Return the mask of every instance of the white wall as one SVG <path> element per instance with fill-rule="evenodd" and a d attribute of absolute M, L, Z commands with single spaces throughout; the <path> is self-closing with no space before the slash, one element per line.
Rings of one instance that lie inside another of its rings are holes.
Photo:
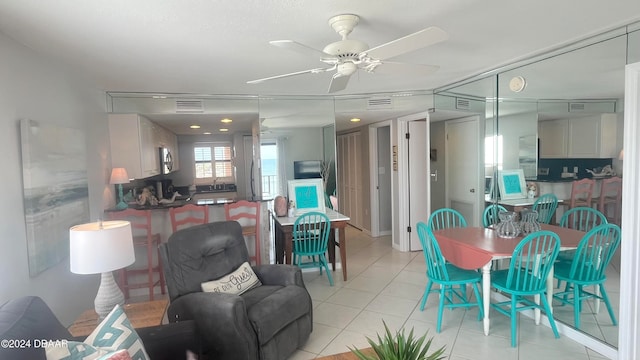
<path fill-rule="evenodd" d="M 286 184 L 286 180 L 294 179 L 294 175 L 293 162 L 299 160 L 323 160 L 323 128 L 319 127 L 312 128 L 292 128 L 285 137 L 281 138 L 281 142 L 284 150 L 284 156 L 282 160 L 285 166 L 285 171 L 286 179 L 281 183 Z"/>
<path fill-rule="evenodd" d="M 0 133 L 0 145 L 3 156 L 3 178 L 2 201 L 0 205 L 0 282 L 0 304 L 18 296 L 35 295 L 42 297 L 66 326 L 85 309 L 92 308 L 99 281 L 99 275 L 78 275 L 70 273 L 67 260 L 33 278 L 29 276 L 23 200 L 22 167 L 19 119 L 27 118 L 57 126 L 86 130 L 89 188 L 90 216 L 93 221 L 101 216 L 103 209 L 114 196 L 109 182 L 110 162 L 104 92 L 86 85 L 75 74 L 74 69 L 57 65 L 55 60 L 44 57 L 0 34 L 0 123 L 4 129 Z"/>

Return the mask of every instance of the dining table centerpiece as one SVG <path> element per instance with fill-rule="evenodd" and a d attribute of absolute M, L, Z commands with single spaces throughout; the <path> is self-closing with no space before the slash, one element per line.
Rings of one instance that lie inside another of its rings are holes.
<path fill-rule="evenodd" d="M 511 211 L 499 211 L 498 216 L 500 221 L 496 227 L 497 235 L 502 238 L 515 238 L 521 233 L 521 229 L 519 224 L 517 221 L 518 213 Z"/>

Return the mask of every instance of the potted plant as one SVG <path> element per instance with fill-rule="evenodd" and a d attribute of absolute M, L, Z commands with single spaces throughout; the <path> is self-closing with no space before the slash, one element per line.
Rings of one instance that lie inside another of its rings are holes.
<path fill-rule="evenodd" d="M 365 353 L 357 348 L 349 348 L 359 359 L 364 360 L 426 360 L 435 360 L 444 359 L 445 346 L 429 354 L 433 338 L 425 342 L 427 334 L 426 332 L 421 338 L 415 338 L 413 327 L 407 337 L 403 329 L 398 331 L 393 335 L 383 320 L 385 330 L 385 334 L 382 339 L 377 333 L 378 343 L 367 337 L 367 341 L 371 345 L 371 349 Z"/>

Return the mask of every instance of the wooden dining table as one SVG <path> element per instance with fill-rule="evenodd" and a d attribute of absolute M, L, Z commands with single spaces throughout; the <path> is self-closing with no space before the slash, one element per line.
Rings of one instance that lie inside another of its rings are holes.
<path fill-rule="evenodd" d="M 493 260 L 506 259 L 511 257 L 515 248 L 525 236 L 509 239 L 499 237 L 494 229 L 479 227 L 466 227 L 462 228 L 451 228 L 433 231 L 445 259 L 457 267 L 471 270 L 482 269 L 483 304 L 484 312 L 483 326 L 485 335 L 489 334 L 490 323 L 489 314 L 491 294 L 491 269 Z M 553 225 L 541 224 L 541 229 L 552 231 L 558 235 L 561 243 L 560 247 L 561 251 L 576 249 L 585 232 Z M 553 267 L 547 279 L 547 297 L 550 307 L 552 303 L 554 285 L 553 280 Z M 535 315 L 536 323 L 540 322 L 540 311 L 536 310 Z"/>
<path fill-rule="evenodd" d="M 336 271 L 336 264 L 335 247 L 339 246 L 341 264 L 343 276 L 343 280 L 347 281 L 347 268 L 346 239 L 345 230 L 350 218 L 347 216 L 331 209 L 325 209 L 325 213 L 328 217 L 330 221 L 330 226 L 332 230 L 338 230 L 338 241 L 335 240 L 335 232 L 331 231 L 329 239 L 329 244 L 328 248 L 329 260 L 332 264 L 332 270 Z M 293 226 L 298 216 L 288 217 L 277 217 L 274 212 L 270 212 L 275 228 L 275 259 L 277 263 L 291 264 L 293 239 Z"/>

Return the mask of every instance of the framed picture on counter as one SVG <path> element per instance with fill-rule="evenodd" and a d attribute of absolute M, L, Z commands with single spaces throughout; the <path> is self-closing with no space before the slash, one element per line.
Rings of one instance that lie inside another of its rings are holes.
<path fill-rule="evenodd" d="M 288 191 L 289 201 L 293 201 L 295 208 L 295 215 L 297 216 L 312 211 L 325 212 L 325 207 L 324 190 L 322 177 L 315 179 L 310 179 L 288 180 Z"/>
<path fill-rule="evenodd" d="M 504 200 L 511 199 L 518 199 L 527 198 L 527 189 L 526 187 L 524 173 L 522 169 L 517 169 L 513 170 L 504 170 L 498 171 L 498 185 L 500 193 L 500 198 Z"/>

